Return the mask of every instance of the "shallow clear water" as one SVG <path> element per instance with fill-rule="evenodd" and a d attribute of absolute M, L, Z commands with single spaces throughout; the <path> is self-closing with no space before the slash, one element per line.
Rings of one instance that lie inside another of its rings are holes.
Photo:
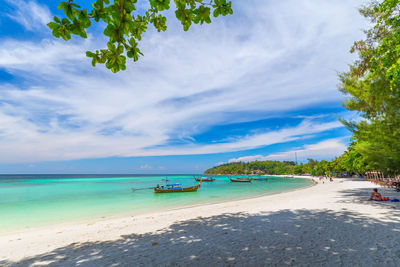
<path fill-rule="evenodd" d="M 203 182 L 201 188 L 196 192 L 160 194 L 156 194 L 150 189 L 131 191 L 132 188 L 140 189 L 165 184 L 165 176 L 116 176 L 102 177 L 90 176 L 38 176 L 0 176 L 0 233 L 18 231 L 36 227 L 79 221 L 86 221 L 126 214 L 132 215 L 200 204 L 211 203 L 275 193 L 294 189 L 310 185 L 310 181 L 305 179 L 289 178 L 271 178 L 267 181 L 254 181 L 250 183 L 233 183 L 225 176 L 217 176 L 215 182 Z M 181 183 L 185 186 L 191 186 L 197 183 L 191 175 L 168 176 L 169 183 Z"/>

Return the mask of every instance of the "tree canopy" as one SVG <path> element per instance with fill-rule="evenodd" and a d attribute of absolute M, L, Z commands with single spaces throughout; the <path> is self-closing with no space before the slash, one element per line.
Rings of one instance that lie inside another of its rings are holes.
<path fill-rule="evenodd" d="M 350 52 L 358 54 L 358 58 L 350 67 L 349 71 L 340 75 L 340 90 L 348 96 L 343 106 L 350 110 L 358 111 L 363 120 L 356 122 L 344 122 L 353 133 L 354 145 L 354 150 L 361 154 L 372 167 L 386 174 L 398 174 L 400 170 L 400 12 L 400 0 L 385 0 L 380 3 L 374 2 L 359 11 L 372 22 L 373 27 L 365 32 L 366 38 L 354 44 Z"/>
<path fill-rule="evenodd" d="M 170 9 L 171 5 L 171 0 L 145 0 L 149 2 L 149 8 L 145 10 L 137 9 L 137 0 L 97 0 L 92 3 L 92 8 L 89 12 L 86 8 L 81 8 L 74 0 L 62 1 L 57 7 L 63 11 L 65 17 L 61 18 L 55 16 L 52 22 L 47 24 L 55 37 L 63 39 L 67 41 L 71 39 L 71 35 L 76 35 L 87 39 L 87 29 L 91 27 L 93 22 L 99 23 L 101 22 L 105 23 L 104 35 L 108 37 L 107 48 L 94 51 L 95 52 L 87 51 L 86 55 L 92 59 L 92 65 L 94 66 L 98 63 L 103 64 L 114 73 L 126 69 L 126 56 L 136 62 L 142 54 L 138 46 L 138 42 L 141 41 L 142 35 L 147 29 L 150 23 L 159 31 L 166 31 L 166 17 L 163 12 Z M 175 16 L 182 24 L 184 31 L 187 31 L 193 23 L 198 24 L 211 23 L 211 12 L 214 17 L 229 15 L 233 13 L 231 5 L 231 1 L 223 0 L 174 0 L 175 8 Z"/>

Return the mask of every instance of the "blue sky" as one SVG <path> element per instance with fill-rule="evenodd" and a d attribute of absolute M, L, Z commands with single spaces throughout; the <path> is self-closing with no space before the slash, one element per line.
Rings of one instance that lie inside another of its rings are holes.
<path fill-rule="evenodd" d="M 68 42 L 53 38 L 45 25 L 55 15 L 60 15 L 55 0 L 3 0 L 0 15 L 0 173 L 198 173 L 223 162 L 262 160 L 294 160 L 295 151 L 300 162 L 311 157 L 317 159 L 332 159 L 344 151 L 351 135 L 338 121 L 337 117 L 352 118 L 357 116 L 340 107 L 344 97 L 337 90 L 337 72 L 346 71 L 354 56 L 348 52 L 353 42 L 362 38 L 362 29 L 367 28 L 367 23 L 356 11 L 366 1 L 356 0 L 295 0 L 276 1 L 270 0 L 233 1 L 234 15 L 215 19 L 211 25 L 195 25 L 186 33 L 169 11 L 167 32 L 159 33 L 150 27 L 139 44 L 144 55 L 137 63 L 129 62 L 126 71 L 114 75 L 102 66 L 91 67 L 90 59 L 85 57 L 85 51 L 104 48 L 105 40 L 101 33 L 103 25 L 97 25 L 90 30 L 87 39 L 74 38 Z M 91 1 L 74 1 L 86 5 Z"/>

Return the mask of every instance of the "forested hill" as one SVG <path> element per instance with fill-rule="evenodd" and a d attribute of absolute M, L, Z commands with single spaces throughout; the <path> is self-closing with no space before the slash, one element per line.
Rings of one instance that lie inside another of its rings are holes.
<path fill-rule="evenodd" d="M 286 161 L 282 162 L 278 161 L 257 161 L 245 163 L 246 162 L 241 162 L 229 163 L 213 167 L 205 171 L 205 174 L 225 174 L 238 175 L 247 174 L 252 175 L 256 174 L 260 175 L 265 174 L 275 174 L 279 175 L 288 174 L 310 174 L 320 176 L 326 175 L 330 176 L 333 172 L 351 175 L 354 174 L 363 174 L 365 171 L 372 170 L 362 159 L 359 154 L 354 155 L 354 151 L 350 152 L 350 153 L 346 151 L 343 155 L 331 161 L 322 160 L 318 161 L 309 158 L 307 163 L 297 164 L 292 161 Z"/>
<path fill-rule="evenodd" d="M 293 173 L 296 166 L 295 162 L 284 161 L 286 162 L 272 161 L 256 161 L 254 162 L 245 163 L 243 162 L 233 163 L 229 163 L 217 166 L 209 169 L 205 171 L 205 174 L 234 174 L 232 175 L 239 174 L 284 174 Z"/>

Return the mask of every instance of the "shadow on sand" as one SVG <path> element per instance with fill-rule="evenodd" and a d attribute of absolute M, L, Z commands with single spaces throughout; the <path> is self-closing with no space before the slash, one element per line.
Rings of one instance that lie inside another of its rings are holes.
<path fill-rule="evenodd" d="M 394 219 L 400 220 L 400 202 L 382 201 L 367 201 L 372 191 L 372 188 L 359 188 L 361 189 L 344 190 L 340 192 L 343 199 L 343 196 L 345 200 L 339 200 L 338 203 L 353 203 L 378 207 L 393 209 L 389 215 Z M 389 197 L 391 199 L 395 198 L 400 199 L 400 192 L 398 192 L 392 188 L 387 188 L 377 187 L 379 192 L 385 197 Z"/>
<path fill-rule="evenodd" d="M 182 266 L 192 265 L 197 266 L 233 266 L 293 265 L 326 266 L 346 265 L 367 266 L 381 265 L 388 266 L 400 266 L 400 223 L 395 221 L 389 222 L 374 220 L 356 213 L 344 210 L 340 212 L 325 210 L 302 210 L 294 211 L 284 210 L 279 212 L 260 214 L 236 213 L 196 219 L 180 222 L 158 232 L 141 235 L 126 235 L 115 241 L 99 242 L 90 242 L 70 245 L 56 249 L 48 253 L 25 259 L 19 262 L 2 262 L 3 265 L 20 266 L 40 265 L 59 266 L 139 266 L 143 265 Z"/>

